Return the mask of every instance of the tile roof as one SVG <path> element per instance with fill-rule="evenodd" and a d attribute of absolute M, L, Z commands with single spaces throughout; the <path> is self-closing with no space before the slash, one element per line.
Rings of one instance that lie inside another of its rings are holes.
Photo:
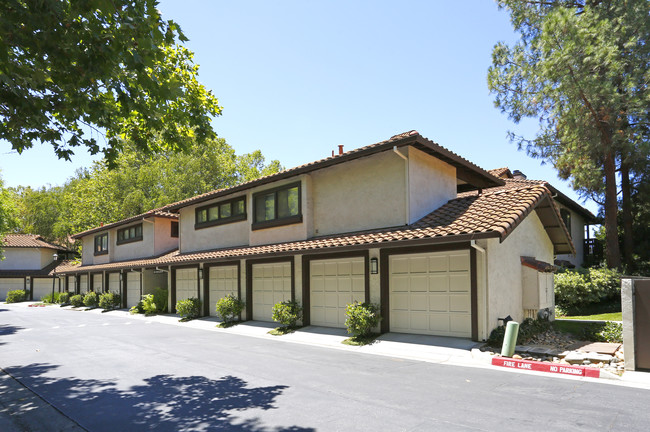
<path fill-rule="evenodd" d="M 507 166 L 502 168 L 492 169 L 487 170 L 488 172 L 496 177 L 503 178 L 512 178 L 512 174 Z"/>
<path fill-rule="evenodd" d="M 128 224 L 143 219 L 153 217 L 158 217 L 174 219 L 178 219 L 178 215 L 167 211 L 162 208 L 157 208 L 138 215 L 133 216 L 119 221 L 107 224 L 78 233 L 71 236 L 74 239 L 78 239 L 84 236 L 105 230 Z"/>
<path fill-rule="evenodd" d="M 174 212 L 183 207 L 202 202 L 215 198 L 231 194 L 265 184 L 296 176 L 341 163 L 391 149 L 395 146 L 400 147 L 412 145 L 419 149 L 429 153 L 456 167 L 459 177 L 467 177 L 462 180 L 478 182 L 483 188 L 503 184 L 503 180 L 496 177 L 478 166 L 434 142 L 422 136 L 417 131 L 413 130 L 392 136 L 387 140 L 352 150 L 339 155 L 336 155 L 285 170 L 228 188 L 215 190 L 167 205 L 162 208 Z"/>
<path fill-rule="evenodd" d="M 7 234 L 4 239 L 3 243 L 3 247 L 10 248 L 44 248 L 57 250 L 68 251 L 68 249 L 60 245 L 48 242 L 40 235 L 26 234 Z"/>
<path fill-rule="evenodd" d="M 405 244 L 465 241 L 482 238 L 499 238 L 502 242 L 526 216 L 538 208 L 539 203 L 546 202 L 544 218 L 553 217 L 556 224 L 560 216 L 549 191 L 544 185 L 536 184 L 525 185 L 488 189 L 479 194 L 476 190 L 462 194 L 413 224 L 408 226 L 381 229 L 311 238 L 307 240 L 256 246 L 244 246 L 189 253 L 181 253 L 177 251 L 155 258 L 88 266 L 77 266 L 59 270 L 72 272 L 109 270 L 113 269 L 169 265 L 274 254 L 312 253 L 333 248 L 354 248 L 388 246 L 395 246 Z M 564 228 L 565 249 L 574 250 L 565 227 Z"/>

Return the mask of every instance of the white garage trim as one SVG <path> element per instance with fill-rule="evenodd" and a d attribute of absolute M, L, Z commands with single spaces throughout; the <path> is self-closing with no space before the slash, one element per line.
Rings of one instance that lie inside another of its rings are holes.
<path fill-rule="evenodd" d="M 198 266 L 192 266 L 190 267 L 178 267 L 172 268 L 172 278 L 171 301 L 170 309 L 172 310 L 172 314 L 176 312 L 176 303 L 179 301 L 191 298 L 199 298 L 199 291 Z"/>
<path fill-rule="evenodd" d="M 368 295 L 367 254 L 363 256 L 355 256 L 340 258 L 318 259 L 309 257 L 309 324 L 314 325 L 339 328 L 345 328 L 346 314 L 346 305 L 355 301 L 362 302 L 366 301 Z"/>
<path fill-rule="evenodd" d="M 240 261 L 207 265 L 203 266 L 206 273 L 204 284 L 204 315 L 217 316 L 216 309 L 216 303 L 222 298 L 229 294 L 233 294 L 236 298 L 241 299 L 240 268 Z"/>
<path fill-rule="evenodd" d="M 382 331 L 461 337 L 477 339 L 478 335 L 476 265 L 476 251 L 462 244 L 452 248 L 443 249 L 438 247 L 421 248 L 407 248 L 392 250 L 383 250 L 381 254 L 381 262 Z"/>
<path fill-rule="evenodd" d="M 293 258 L 247 261 L 247 300 L 246 308 L 247 312 L 246 316 L 256 320 L 271 322 L 272 307 L 275 303 L 295 298 L 294 291 L 294 263 Z"/>
<path fill-rule="evenodd" d="M 17 290 L 25 290 L 25 278 L 0 278 L 0 301 L 6 301 L 7 292 Z"/>

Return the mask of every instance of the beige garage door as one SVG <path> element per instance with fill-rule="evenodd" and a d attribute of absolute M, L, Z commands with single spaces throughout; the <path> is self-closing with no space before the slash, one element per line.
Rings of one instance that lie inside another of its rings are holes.
<path fill-rule="evenodd" d="M 24 290 L 25 286 L 24 278 L 0 278 L 0 301 L 5 301 L 8 292 L 15 290 Z"/>
<path fill-rule="evenodd" d="M 96 273 L 98 274 L 93 274 L 93 291 L 97 293 L 99 295 L 103 293 L 104 292 L 103 285 L 103 275 L 100 273 Z"/>
<path fill-rule="evenodd" d="M 191 298 L 197 298 L 198 296 L 197 279 L 198 277 L 196 268 L 190 268 L 186 269 L 176 269 L 176 302 Z"/>
<path fill-rule="evenodd" d="M 390 291 L 390 331 L 398 332 L 463 337 L 471 337 L 470 259 L 468 251 L 456 251 L 409 255 L 395 255 L 390 257 L 389 279 Z"/>
<path fill-rule="evenodd" d="M 210 267 L 209 274 L 209 288 L 210 316 L 216 316 L 216 302 L 230 293 L 236 297 L 238 296 L 238 275 L 237 266 L 217 266 L 215 267 Z"/>
<path fill-rule="evenodd" d="M 346 313 L 345 313 L 346 305 L 355 301 L 365 302 L 365 263 L 364 258 L 348 258 L 344 259 L 320 260 L 310 261 L 310 288 L 311 292 L 310 305 L 310 320 L 312 325 L 345 328 Z"/>
<path fill-rule="evenodd" d="M 141 281 L 140 272 L 126 272 L 127 294 L 127 309 L 137 305 L 141 299 Z"/>
<path fill-rule="evenodd" d="M 108 274 L 108 288 L 109 292 L 120 294 L 119 273 L 112 273 Z"/>
<path fill-rule="evenodd" d="M 34 301 L 39 301 L 45 296 L 52 293 L 52 279 L 40 278 L 32 278 L 33 290 L 33 297 L 32 297 Z M 55 292 L 58 288 L 55 284 Z"/>
<path fill-rule="evenodd" d="M 273 305 L 279 302 L 291 299 L 291 266 L 289 262 L 285 263 L 257 264 L 252 266 L 252 275 L 253 319 L 256 320 L 272 322 L 272 309 Z"/>
<path fill-rule="evenodd" d="M 87 291 L 88 293 L 88 275 L 84 274 L 80 275 L 79 284 L 79 291 L 81 295 L 84 295 Z"/>

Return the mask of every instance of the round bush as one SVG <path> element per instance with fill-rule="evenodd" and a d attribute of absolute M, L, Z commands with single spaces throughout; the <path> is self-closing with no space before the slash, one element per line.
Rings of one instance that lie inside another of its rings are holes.
<path fill-rule="evenodd" d="M 110 310 L 119 308 L 121 304 L 121 299 L 120 295 L 116 293 L 108 292 L 109 293 L 104 293 L 100 295 L 99 300 L 99 307 L 105 310 Z"/>
<path fill-rule="evenodd" d="M 98 296 L 96 292 L 91 291 L 87 293 L 86 293 L 83 299 L 83 304 L 88 307 L 97 307 L 98 305 L 98 300 L 99 302 Z"/>
<path fill-rule="evenodd" d="M 217 301 L 216 306 L 216 313 L 220 316 L 224 323 L 228 324 L 234 322 L 237 317 L 238 317 L 245 307 L 245 303 L 236 297 L 232 294 L 230 294 Z"/>
<path fill-rule="evenodd" d="M 189 299 L 178 301 L 176 304 L 176 309 L 182 320 L 185 321 L 197 318 L 200 316 L 201 305 L 201 301 L 197 298 L 189 298 Z"/>
<path fill-rule="evenodd" d="M 15 303 L 25 301 L 26 297 L 26 292 L 23 290 L 14 290 L 8 292 L 6 298 L 5 302 L 8 303 Z"/>
<path fill-rule="evenodd" d="M 272 319 L 275 321 L 288 327 L 295 327 L 297 321 L 302 319 L 302 313 L 303 309 L 300 304 L 292 300 L 280 302 L 274 305 L 272 309 Z"/>
<path fill-rule="evenodd" d="M 356 302 L 346 305 L 346 312 L 347 318 L 345 323 L 348 333 L 352 334 L 355 337 L 364 337 L 370 335 L 372 331 L 372 329 L 378 325 L 381 319 L 378 306 L 367 302 L 362 303 Z"/>
<path fill-rule="evenodd" d="M 58 303 L 60 303 L 62 305 L 68 304 L 70 300 L 70 293 L 68 292 L 62 292 L 61 294 L 60 292 Z"/>
<path fill-rule="evenodd" d="M 81 295 L 75 295 L 71 297 L 70 298 L 70 302 L 73 307 L 80 307 L 84 305 L 84 297 Z"/>

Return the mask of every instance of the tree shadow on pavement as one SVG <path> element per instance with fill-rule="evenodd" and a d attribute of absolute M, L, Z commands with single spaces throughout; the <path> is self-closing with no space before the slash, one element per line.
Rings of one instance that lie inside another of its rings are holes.
<path fill-rule="evenodd" d="M 19 331 L 25 329 L 22 327 L 20 327 L 7 324 L 1 324 L 0 327 L 0 336 L 7 336 L 12 335 L 18 332 Z M 0 345 L 4 345 L 7 343 L 3 342 L 0 342 Z"/>
<path fill-rule="evenodd" d="M 135 430 L 178 431 L 182 430 L 259 432 L 266 431 L 314 431 L 314 429 L 295 426 L 276 428 L 265 427 L 260 418 L 239 418 L 237 413 L 251 409 L 258 410 L 278 409 L 273 402 L 288 386 L 280 385 L 250 388 L 245 380 L 232 376 L 225 376 L 218 379 L 212 379 L 201 376 L 182 377 L 167 375 L 158 375 L 145 379 L 143 384 L 120 390 L 113 380 L 80 379 L 56 376 L 57 365 L 33 364 L 6 368 L 13 376 L 77 422 L 92 431 L 107 430 Z"/>

